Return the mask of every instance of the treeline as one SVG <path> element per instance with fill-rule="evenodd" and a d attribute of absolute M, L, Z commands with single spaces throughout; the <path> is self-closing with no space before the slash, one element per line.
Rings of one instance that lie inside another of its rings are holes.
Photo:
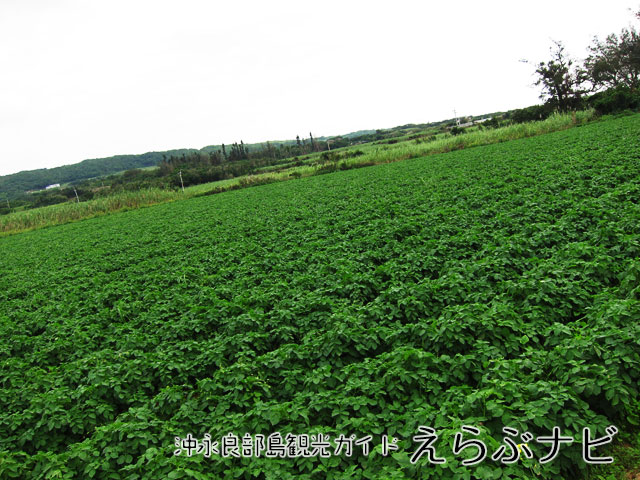
<path fill-rule="evenodd" d="M 286 159 L 289 166 L 302 165 L 301 157 L 314 153 L 325 152 L 365 141 L 359 137 L 351 138 L 336 137 L 329 139 L 318 140 L 310 133 L 308 138 L 301 139 L 298 135 L 294 142 L 281 142 L 274 145 L 270 141 L 250 149 L 243 141 L 229 145 L 222 145 L 217 149 L 211 148 L 164 157 L 155 170 L 137 170 L 127 171 L 123 175 L 108 179 L 112 191 L 155 187 L 164 188 L 181 188 L 204 183 L 230 179 L 251 174 L 262 168 L 281 164 Z"/>

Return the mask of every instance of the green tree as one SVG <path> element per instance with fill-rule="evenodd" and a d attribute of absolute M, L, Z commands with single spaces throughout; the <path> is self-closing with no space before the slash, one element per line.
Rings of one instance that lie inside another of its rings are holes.
<path fill-rule="evenodd" d="M 611 34 L 602 42 L 596 37 L 590 49 L 591 53 L 584 63 L 590 81 L 597 90 L 625 87 L 634 92 L 640 85 L 640 33 L 632 27 L 623 29 L 619 35 Z M 635 16 L 640 19 L 640 12 L 636 12 Z"/>
<path fill-rule="evenodd" d="M 554 45 L 551 49 L 551 59 L 545 62 L 540 62 L 537 66 L 535 72 L 538 78 L 534 85 L 542 86 L 542 93 L 540 97 L 553 107 L 564 112 L 581 107 L 582 101 L 582 96 L 589 91 L 585 89 L 585 83 L 587 79 L 586 71 L 575 63 L 565 52 L 562 42 L 554 41 Z"/>

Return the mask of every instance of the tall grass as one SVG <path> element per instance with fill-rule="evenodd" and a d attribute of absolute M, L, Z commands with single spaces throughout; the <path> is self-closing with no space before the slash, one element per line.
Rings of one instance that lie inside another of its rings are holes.
<path fill-rule="evenodd" d="M 395 144 L 375 145 L 359 145 L 339 150 L 343 153 L 353 149 L 362 150 L 362 155 L 351 157 L 346 156 L 336 161 L 323 160 L 321 154 L 310 154 L 310 163 L 301 166 L 285 167 L 277 171 L 272 171 L 188 187 L 184 193 L 157 189 L 152 189 L 120 193 L 101 198 L 79 203 L 67 203 L 18 212 L 0 217 L 0 236 L 16 233 L 37 228 L 55 225 L 114 212 L 197 196 L 208 195 L 251 186 L 322 174 L 342 169 L 349 169 L 397 161 L 478 146 L 498 143 L 562 130 L 587 123 L 596 117 L 593 109 L 569 114 L 555 114 L 543 121 L 511 125 L 495 129 L 477 129 L 455 136 L 448 134 L 420 139 L 401 141 Z"/>
<path fill-rule="evenodd" d="M 138 191 L 124 192 L 79 203 L 71 202 L 22 211 L 0 216 L 0 236 L 60 224 L 101 215 L 117 211 L 121 211 L 175 200 L 182 197 L 182 193 L 158 189 L 147 189 Z"/>
<path fill-rule="evenodd" d="M 595 117 L 595 112 L 591 110 L 563 114 L 555 114 L 542 121 L 515 124 L 495 129 L 480 129 L 454 136 L 449 134 L 431 141 L 424 142 L 419 140 L 381 146 L 365 146 L 361 149 L 364 155 L 342 161 L 347 165 L 360 164 L 375 164 L 391 162 L 433 154 L 442 153 L 472 147 L 497 143 L 544 134 L 569 128 L 587 123 Z"/>

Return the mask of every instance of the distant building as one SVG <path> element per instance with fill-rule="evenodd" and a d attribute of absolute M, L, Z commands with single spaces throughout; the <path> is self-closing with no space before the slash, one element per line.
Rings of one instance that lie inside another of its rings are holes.
<path fill-rule="evenodd" d="M 489 117 L 480 119 L 476 120 L 473 120 L 465 123 L 459 124 L 457 125 L 460 127 L 466 127 L 482 123 L 492 119 L 492 117 Z"/>
<path fill-rule="evenodd" d="M 45 187 L 45 190 L 47 190 L 55 188 L 59 188 L 60 186 L 60 184 L 58 183 L 54 184 L 52 184 Z"/>

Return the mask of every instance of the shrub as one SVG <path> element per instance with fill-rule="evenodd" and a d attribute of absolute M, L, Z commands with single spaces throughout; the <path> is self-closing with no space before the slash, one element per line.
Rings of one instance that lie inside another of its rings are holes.
<path fill-rule="evenodd" d="M 614 89 L 609 89 L 603 92 L 598 93 L 589 98 L 589 102 L 595 109 L 598 114 L 608 114 L 618 112 L 625 110 L 636 110 L 640 109 L 640 93 L 631 91 L 628 87 L 619 87 Z"/>

